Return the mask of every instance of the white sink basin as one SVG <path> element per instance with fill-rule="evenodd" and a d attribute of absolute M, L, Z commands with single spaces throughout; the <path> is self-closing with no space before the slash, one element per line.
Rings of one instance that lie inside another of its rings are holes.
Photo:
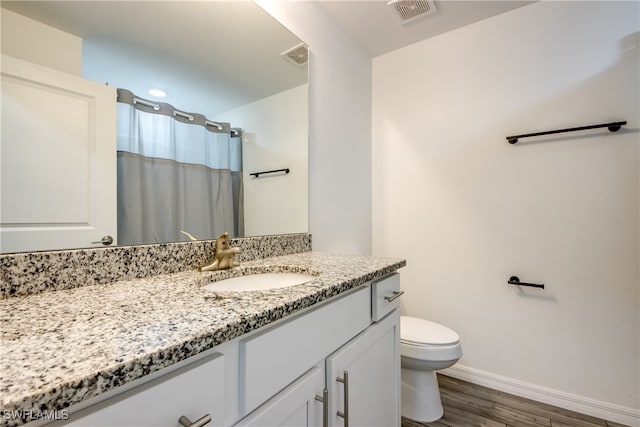
<path fill-rule="evenodd" d="M 282 272 L 274 272 L 270 273 L 265 273 L 253 274 L 237 277 L 229 278 L 213 282 L 201 288 L 213 291 L 251 291 L 277 289 L 299 285 L 314 280 L 315 276 L 304 273 Z"/>

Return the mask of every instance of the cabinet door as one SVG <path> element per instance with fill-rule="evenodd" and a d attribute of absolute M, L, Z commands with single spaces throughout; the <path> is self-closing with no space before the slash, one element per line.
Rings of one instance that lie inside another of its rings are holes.
<path fill-rule="evenodd" d="M 80 427 L 121 426 L 159 426 L 180 427 L 179 418 L 184 415 L 192 423 L 208 414 L 212 420 L 207 426 L 222 426 L 224 419 L 224 357 L 218 353 L 130 390 L 79 412 L 70 414 L 68 426 Z"/>
<path fill-rule="evenodd" d="M 294 427 L 315 426 L 319 427 L 323 425 L 322 421 L 323 413 L 323 402 L 316 400 L 316 396 L 323 398 L 324 380 L 324 368 L 316 366 L 284 390 L 234 425 L 245 427 L 251 426 L 258 427 L 268 426 L 272 427 L 279 426 L 283 427 L 287 426 Z"/>
<path fill-rule="evenodd" d="M 327 358 L 326 365 L 327 376 L 326 381 L 329 392 L 329 425 L 336 426 L 347 425 L 351 427 L 400 426 L 400 390 L 399 311 L 396 309 L 379 322 L 372 326 Z M 348 417 L 348 424 L 344 421 Z"/>
<path fill-rule="evenodd" d="M 1 111 L 0 166 L 1 219 L 0 228 L 1 252 L 8 252 L 102 246 L 99 242 L 103 236 L 111 236 L 115 245 L 117 228 L 116 193 L 116 92 L 114 88 L 55 70 L 3 55 L 1 73 L 1 86 L 2 106 Z"/>

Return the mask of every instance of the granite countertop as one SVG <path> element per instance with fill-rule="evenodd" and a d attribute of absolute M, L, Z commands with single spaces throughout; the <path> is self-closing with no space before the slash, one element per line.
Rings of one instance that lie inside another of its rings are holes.
<path fill-rule="evenodd" d="M 199 353 L 398 269 L 406 264 L 404 260 L 305 252 L 246 262 L 231 270 L 204 273 L 190 271 L 49 292 L 0 300 L 0 392 L 2 396 L 2 411 L 56 411 L 97 395 Z M 262 291 L 240 292 L 214 292 L 199 288 L 217 278 L 240 275 L 247 270 L 251 272 L 284 270 L 310 273 L 316 276 L 312 282 L 294 287 Z M 20 425 L 25 421 L 5 416 L 5 412 L 0 419 L 0 426 Z"/>

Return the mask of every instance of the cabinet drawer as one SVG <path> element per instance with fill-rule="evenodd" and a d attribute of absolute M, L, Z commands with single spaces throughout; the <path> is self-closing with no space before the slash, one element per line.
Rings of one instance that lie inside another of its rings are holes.
<path fill-rule="evenodd" d="M 366 286 L 329 304 L 324 305 L 312 311 L 296 317 L 274 328 L 240 341 L 240 409 L 241 415 L 247 414 L 305 373 L 309 368 L 369 326 L 370 322 L 370 287 Z"/>
<path fill-rule="evenodd" d="M 394 273 L 372 283 L 372 308 L 371 312 L 373 321 L 378 321 L 394 309 L 399 307 L 400 285 L 400 276 L 398 273 Z"/>
<path fill-rule="evenodd" d="M 76 427 L 121 426 L 125 425 L 141 427 L 145 426 L 178 425 L 179 417 L 186 416 L 192 423 L 207 414 L 213 419 L 207 426 L 222 426 L 224 422 L 224 357 L 219 353 L 157 378 L 78 412 L 70 414 L 68 425 Z"/>

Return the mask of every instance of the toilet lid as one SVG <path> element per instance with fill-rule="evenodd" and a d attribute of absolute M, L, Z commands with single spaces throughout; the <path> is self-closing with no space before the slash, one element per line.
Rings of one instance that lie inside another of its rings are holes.
<path fill-rule="evenodd" d="M 401 341 L 407 343 L 415 345 L 441 345 L 454 344 L 459 341 L 459 337 L 457 333 L 450 329 L 442 325 L 428 320 L 405 316 L 401 316 Z"/>

